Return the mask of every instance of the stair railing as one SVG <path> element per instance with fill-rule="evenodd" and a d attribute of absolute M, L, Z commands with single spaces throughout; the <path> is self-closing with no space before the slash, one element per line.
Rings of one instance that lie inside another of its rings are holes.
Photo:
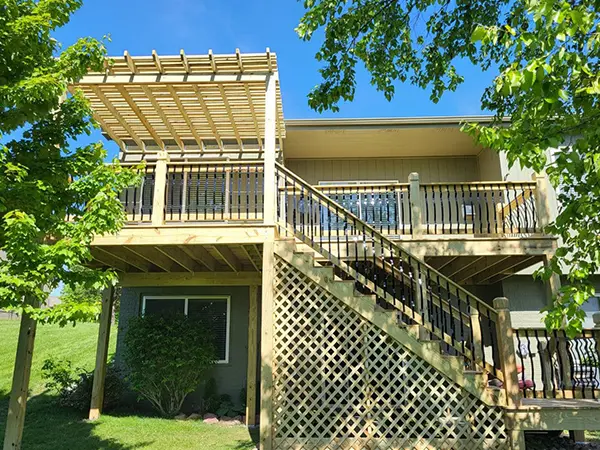
<path fill-rule="evenodd" d="M 300 240 L 329 261 L 346 276 L 355 280 L 358 288 L 375 295 L 380 306 L 397 309 L 401 323 L 419 325 L 428 333 L 426 337 L 440 339 L 443 353 L 464 357 L 465 368 L 484 371 L 501 381 L 504 377 L 499 359 L 497 324 L 498 313 L 495 309 L 383 235 L 342 206 L 350 201 L 341 192 L 340 203 L 334 201 L 278 163 L 276 169 L 278 230 L 281 236 L 293 237 Z"/>

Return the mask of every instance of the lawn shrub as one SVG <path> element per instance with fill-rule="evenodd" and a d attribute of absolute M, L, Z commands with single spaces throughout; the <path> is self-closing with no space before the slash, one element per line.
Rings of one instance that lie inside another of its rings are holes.
<path fill-rule="evenodd" d="M 56 392 L 59 405 L 82 411 L 89 410 L 91 400 L 94 372 L 79 368 L 74 368 L 72 362 L 67 359 L 50 358 L 45 360 L 42 369 L 42 374 L 46 387 Z M 115 408 L 120 404 L 125 388 L 123 377 L 112 361 L 107 366 L 104 391 L 103 410 L 109 410 Z"/>
<path fill-rule="evenodd" d="M 187 395 L 197 389 L 207 369 L 214 364 L 216 357 L 213 335 L 200 320 L 182 315 L 149 315 L 142 317 L 137 317 L 130 320 L 125 338 L 124 360 L 129 372 L 127 378 L 133 389 L 143 398 L 147 399 L 158 412 L 165 416 L 172 416 L 178 413 Z"/>

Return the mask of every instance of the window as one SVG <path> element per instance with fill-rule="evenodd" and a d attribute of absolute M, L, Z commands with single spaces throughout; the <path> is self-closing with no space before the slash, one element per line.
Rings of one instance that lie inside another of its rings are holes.
<path fill-rule="evenodd" d="M 217 363 L 229 363 L 229 355 L 230 305 L 230 296 L 144 296 L 142 303 L 142 314 L 165 314 L 182 313 L 189 316 L 197 318 L 209 329 L 214 333 L 218 360 Z"/>
<path fill-rule="evenodd" d="M 396 229 L 403 219 L 401 215 L 401 210 L 398 206 L 399 201 L 397 197 L 398 193 L 392 189 L 388 190 L 377 189 L 369 190 L 370 185 L 385 187 L 390 184 L 398 183 L 398 180 L 386 181 L 377 180 L 373 181 L 320 181 L 319 186 L 341 185 L 345 187 L 333 192 L 325 192 L 328 197 L 361 219 L 377 228 Z M 334 217 L 329 219 L 327 211 L 322 211 L 322 218 L 325 228 L 342 229 L 343 225 Z"/>

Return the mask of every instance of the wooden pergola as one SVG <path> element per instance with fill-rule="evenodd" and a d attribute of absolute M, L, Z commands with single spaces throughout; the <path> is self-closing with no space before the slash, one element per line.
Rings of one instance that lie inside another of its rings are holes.
<path fill-rule="evenodd" d="M 268 49 L 263 53 L 248 53 L 220 54 L 188 55 L 182 50 L 176 56 L 159 56 L 154 50 L 150 56 L 131 56 L 127 50 L 123 56 L 107 59 L 104 72 L 91 72 L 69 87 L 70 93 L 80 89 L 91 104 L 95 118 L 101 126 L 105 134 L 118 144 L 127 159 L 134 160 L 149 152 L 167 151 L 173 159 L 180 155 L 187 157 L 261 157 L 264 150 L 267 91 L 269 79 L 275 79 L 275 121 L 276 147 L 281 150 L 285 131 L 276 55 Z"/>
<path fill-rule="evenodd" d="M 163 214 L 168 161 L 183 161 L 232 159 L 259 160 L 264 167 L 263 186 L 275 186 L 275 162 L 283 144 L 285 132 L 276 56 L 267 49 L 264 53 L 241 54 L 238 50 L 233 54 L 186 55 L 183 50 L 176 56 L 159 56 L 154 50 L 150 56 L 133 57 L 126 50 L 123 56 L 108 59 L 103 72 L 90 72 L 68 88 L 71 93 L 81 91 L 90 102 L 93 114 L 106 136 L 119 144 L 121 161 L 149 160 L 154 162 L 154 195 L 152 225 L 147 231 L 150 242 L 139 242 L 135 248 L 126 243 L 94 241 L 92 252 L 97 262 L 109 258 L 105 265 L 122 270 L 121 284 L 130 286 L 157 283 L 161 285 L 247 285 L 250 289 L 247 424 L 255 424 L 257 368 L 257 298 L 261 283 L 263 301 L 268 301 L 272 294 L 269 283 L 264 283 L 265 271 L 272 276 L 273 261 L 264 261 L 262 250 L 273 257 L 276 213 L 275 189 L 265 189 L 263 219 L 254 234 L 243 227 L 224 227 L 220 225 L 201 229 L 165 225 Z M 114 292 L 111 287 L 103 296 L 93 389 L 89 417 L 96 420 L 101 412 Z M 133 241 L 144 237 L 141 227 L 131 228 Z M 190 234 L 201 240 L 191 244 Z M 124 238 L 125 232 L 111 238 Z M 167 240 L 159 242 L 158 235 Z"/>

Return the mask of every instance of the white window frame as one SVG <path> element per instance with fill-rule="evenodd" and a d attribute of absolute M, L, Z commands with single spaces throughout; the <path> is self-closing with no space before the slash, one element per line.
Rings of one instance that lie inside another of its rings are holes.
<path fill-rule="evenodd" d="M 188 308 L 189 300 L 226 300 L 227 304 L 226 323 L 225 350 L 225 359 L 216 361 L 216 364 L 228 364 L 230 355 L 229 347 L 230 345 L 230 331 L 231 309 L 231 296 L 221 295 L 180 295 L 182 296 L 174 295 L 149 295 L 142 297 L 142 308 L 141 315 L 145 316 L 146 300 L 169 300 L 167 299 L 179 300 L 184 299 L 184 315 L 188 316 Z"/>

